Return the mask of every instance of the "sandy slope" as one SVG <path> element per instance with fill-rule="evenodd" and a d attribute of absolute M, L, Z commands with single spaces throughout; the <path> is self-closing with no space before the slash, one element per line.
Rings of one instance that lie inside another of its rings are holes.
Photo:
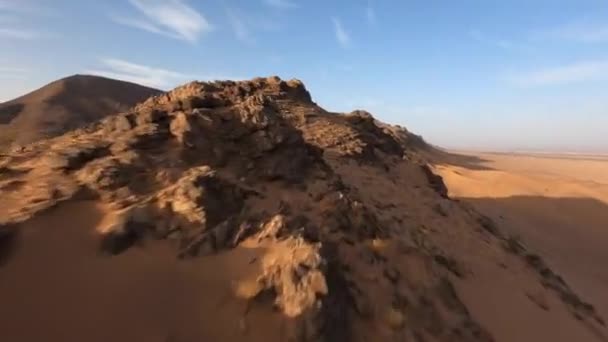
<path fill-rule="evenodd" d="M 252 262 L 263 252 L 261 248 L 238 248 L 224 254 L 180 263 L 167 245 L 150 243 L 113 258 L 102 257 L 98 251 L 95 227 L 108 211 L 92 202 L 80 202 L 61 206 L 29 222 L 22 229 L 21 243 L 15 259 L 0 272 L 0 293 L 15 295 L 2 297 L 2 339 L 8 341 L 182 341 L 241 341 L 249 323 L 259 328 L 248 332 L 248 341 L 283 340 L 284 328 L 278 320 L 279 314 L 272 311 L 270 306 L 257 306 L 249 311 L 246 301 L 234 299 L 232 292 L 237 283 L 259 269 L 259 263 Z M 212 320 L 215 324 L 203 324 Z"/>
<path fill-rule="evenodd" d="M 564 276 L 576 291 L 591 302 L 602 315 L 608 314 L 608 247 L 608 170 L 608 158 L 600 156 L 517 155 L 497 154 L 481 154 L 473 156 L 452 156 L 436 167 L 446 183 L 451 197 L 465 200 L 487 215 L 493 218 L 504 231 L 515 236 L 520 236 L 527 246 L 539 252 L 556 271 Z"/>
<path fill-rule="evenodd" d="M 161 93 L 162 91 L 131 83 L 96 76 L 80 75 L 74 75 L 53 82 L 20 97 L 4 103 L 0 103 L 0 151 L 13 143 L 21 145 L 36 141 L 44 138 L 53 137 L 83 126 L 111 114 L 126 110 L 151 96 Z"/>
<path fill-rule="evenodd" d="M 379 123 L 364 110 L 346 114 L 329 113 L 315 104 L 302 82 L 271 77 L 238 82 L 190 83 L 142 103 L 131 111 L 107 117 L 94 125 L 14 150 L 0 158 L 0 339 L 10 341 L 125 341 L 193 342 L 206 341 L 423 341 L 427 342 L 552 341 L 602 341 L 607 334 L 604 319 L 531 249 L 514 244 L 466 202 L 447 199 L 445 186 L 425 162 L 424 153 L 433 152 L 422 140 L 402 128 Z"/>
<path fill-rule="evenodd" d="M 539 196 L 551 198 L 589 198 L 608 203 L 608 156 L 578 156 L 531 155 L 479 154 L 477 162 L 464 164 L 457 158 L 448 162 L 450 173 L 445 173 L 450 183 L 450 192 L 458 197 L 487 198 L 500 198 L 516 196 Z"/>

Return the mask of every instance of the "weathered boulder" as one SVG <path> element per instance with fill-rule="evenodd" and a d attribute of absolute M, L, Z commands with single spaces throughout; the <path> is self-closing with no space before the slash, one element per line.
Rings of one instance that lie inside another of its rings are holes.
<path fill-rule="evenodd" d="M 206 165 L 187 170 L 182 178 L 177 181 L 175 185 L 164 190 L 157 195 L 158 206 L 162 209 L 168 209 L 173 213 L 180 216 L 191 225 L 205 230 L 218 224 L 232 215 L 238 213 L 243 204 L 244 194 L 238 187 L 218 177 L 216 172 Z"/>
<path fill-rule="evenodd" d="M 153 226 L 153 221 L 149 206 L 143 205 L 135 205 L 116 213 L 111 222 L 100 229 L 101 234 L 100 249 L 102 253 L 106 253 L 112 255 L 116 255 L 121 253 L 140 241 L 144 238 L 146 234 Z"/>

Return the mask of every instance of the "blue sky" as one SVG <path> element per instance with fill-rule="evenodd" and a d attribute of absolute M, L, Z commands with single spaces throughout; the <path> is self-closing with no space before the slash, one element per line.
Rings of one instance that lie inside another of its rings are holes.
<path fill-rule="evenodd" d="M 58 78 L 75 73 L 91 73 L 129 80 L 165 89 L 196 79 L 249 78 L 275 74 L 285 78 L 299 78 L 305 82 L 317 103 L 332 111 L 348 111 L 358 108 L 367 109 L 381 120 L 405 126 L 435 144 L 453 148 L 499 150 L 527 149 L 608 152 L 608 0 L 602 0 L 419 1 L 393 0 L 108 0 L 0 0 L 0 101 L 7 100 Z"/>

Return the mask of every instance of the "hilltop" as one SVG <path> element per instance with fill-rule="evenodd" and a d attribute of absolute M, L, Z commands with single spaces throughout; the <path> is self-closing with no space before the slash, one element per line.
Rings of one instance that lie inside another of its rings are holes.
<path fill-rule="evenodd" d="M 160 94 L 162 91 L 131 83 L 96 76 L 82 75 L 74 75 L 50 83 L 21 97 L 0 104 L 0 150 L 13 144 L 22 145 L 42 139 L 56 136 L 98 120 L 105 116 L 126 110 L 151 96 Z"/>
<path fill-rule="evenodd" d="M 479 214 L 472 206 L 450 199 L 444 182 L 425 161 L 434 149 L 405 128 L 379 123 L 369 112 L 331 113 L 316 104 L 302 82 L 271 77 L 243 81 L 193 82 L 151 98 L 130 109 L 61 135 L 24 146 L 0 159 L 0 314 L 0 329 L 7 340 L 84 341 L 424 341 L 592 340 L 605 333 L 603 318 L 523 242 L 501 232 L 489 218 Z M 496 324 L 495 314 L 509 318 Z"/>

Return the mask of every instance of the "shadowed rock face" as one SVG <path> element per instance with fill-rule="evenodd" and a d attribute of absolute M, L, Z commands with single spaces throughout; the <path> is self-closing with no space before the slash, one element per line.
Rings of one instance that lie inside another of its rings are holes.
<path fill-rule="evenodd" d="M 98 120 L 108 115 L 123 111 L 148 98 L 161 92 L 161 91 L 131 83 L 94 76 L 74 75 L 51 83 L 22 97 L 0 104 L 0 150 L 14 144 L 21 145 L 36 141 L 40 139 L 56 136 Z"/>
<path fill-rule="evenodd" d="M 240 340 L 255 336 L 260 340 L 329 341 L 492 341 L 492 334 L 478 324 L 459 297 L 453 282 L 470 277 L 467 253 L 487 252 L 487 267 L 496 269 L 500 257 L 526 268 L 526 261 L 503 251 L 501 236 L 487 235 L 476 212 L 446 198 L 442 180 L 432 177 L 431 169 L 412 161 L 411 155 L 422 155 L 429 147 L 404 129 L 377 123 L 369 113 L 359 111 L 345 115 L 330 113 L 316 105 L 301 81 L 270 77 L 238 82 L 191 83 L 149 99 L 135 107 L 59 137 L 29 145 L 0 159 L 0 168 L 6 171 L 0 179 L 0 189 L 8 189 L 0 199 L 0 218 L 27 231 L 29 223 L 63 202 L 87 197 L 108 210 L 99 227 L 78 228 L 97 232 L 99 254 L 89 261 L 93 266 L 100 259 L 120 265 L 142 258 L 146 267 L 155 267 L 149 260 L 155 247 L 170 251 L 174 260 L 167 267 L 181 271 L 197 264 L 196 277 L 207 275 L 219 284 L 218 290 L 197 288 L 188 294 L 198 298 L 200 291 L 210 291 L 201 305 L 212 301 L 206 320 L 190 326 L 185 323 L 163 322 L 174 337 L 191 329 L 205 331 L 191 340 Z M 280 327 L 281 339 L 273 337 L 277 330 L 250 325 L 267 306 L 272 307 L 271 327 Z M 216 309 L 237 301 L 246 307 L 232 314 L 240 329 L 225 323 L 225 313 Z M 20 257 L 13 252 L 4 259 L 7 268 Z M 241 272 L 223 266 L 225 260 L 241 265 Z M 522 276 L 537 281 L 535 272 L 523 270 Z M 15 288 L 0 295 L 28 295 Z M 88 280 L 97 275 L 86 267 L 83 271 Z M 53 222 L 62 222 L 62 215 L 54 215 Z M 21 324 L 17 317 L 10 324 Z M 584 320 L 590 313 L 581 312 Z M 173 303 L 174 295 L 165 300 Z"/>
<path fill-rule="evenodd" d="M 18 231 L 13 227 L 9 225 L 0 225 L 0 266 L 12 256 L 10 255 L 14 252 L 17 241 L 17 235 Z"/>

